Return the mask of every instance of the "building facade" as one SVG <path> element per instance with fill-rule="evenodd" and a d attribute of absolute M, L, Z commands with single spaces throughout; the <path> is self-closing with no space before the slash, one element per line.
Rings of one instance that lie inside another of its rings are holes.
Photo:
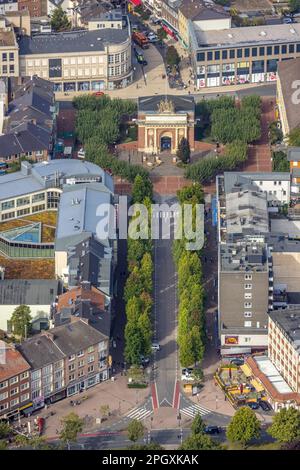
<path fill-rule="evenodd" d="M 4 18 L 0 18 L 0 76 L 5 77 L 19 77 L 19 52 L 15 34 L 13 29 L 11 26 L 7 26 L 6 19 Z"/>
<path fill-rule="evenodd" d="M 29 36 L 22 36 L 19 41 L 20 55 L 20 75 L 37 75 L 54 83 L 54 91 L 68 93 L 88 91 L 96 92 L 107 89 L 123 88 L 132 82 L 131 45 L 131 38 L 129 20 L 123 16 L 122 29 L 107 28 L 92 30 L 85 30 Z"/>
<path fill-rule="evenodd" d="M 17 11 L 18 9 L 18 1 L 16 0 L 0 0 L 0 15 L 4 15 L 13 11 Z"/>
<path fill-rule="evenodd" d="M 138 150 L 150 154 L 158 154 L 165 150 L 169 151 L 175 155 L 179 144 L 182 138 L 187 138 L 191 150 L 194 150 L 194 138 L 195 108 L 194 99 L 188 96 L 171 96 L 167 97 L 161 96 L 156 96 L 152 97 L 147 97 L 139 98 L 138 103 Z"/>
<path fill-rule="evenodd" d="M 47 11 L 47 0 L 18 0 L 18 8 L 20 11 L 24 10 L 28 10 L 30 14 L 30 17 L 38 17 L 47 16 L 48 12 Z"/>
<path fill-rule="evenodd" d="M 0 373 L 0 419 L 11 419 L 18 416 L 20 411 L 31 405 L 30 404 L 31 396 L 30 371 L 30 365 L 14 347 L 4 343 L 4 350 L 1 350 Z"/>
<path fill-rule="evenodd" d="M 243 241 L 232 244 L 219 245 L 220 252 L 219 256 L 218 291 L 219 333 L 222 355 L 254 352 L 267 349 L 267 330 L 268 318 L 267 313 L 271 305 L 271 293 L 270 288 L 271 272 L 268 257 L 267 247 L 263 242 L 249 241 Z"/>
<path fill-rule="evenodd" d="M 268 354 L 271 360 L 293 391 L 299 393 L 300 391 L 300 332 L 299 328 L 300 320 L 300 310 L 289 309 L 291 310 L 278 310 L 270 312 L 269 319 L 268 346 Z"/>
<path fill-rule="evenodd" d="M 193 63 L 195 77 L 195 85 L 197 89 L 208 87 L 249 83 L 259 83 L 276 81 L 279 62 L 300 57 L 300 24 L 296 23 L 292 25 L 283 24 L 274 26 L 270 25 L 246 27 L 204 31 L 194 22 L 190 21 L 189 26 L 191 58 Z"/>

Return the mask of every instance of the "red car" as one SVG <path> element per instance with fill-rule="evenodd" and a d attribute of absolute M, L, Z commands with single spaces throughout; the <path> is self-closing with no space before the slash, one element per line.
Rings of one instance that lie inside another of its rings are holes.
<path fill-rule="evenodd" d="M 100 91 L 93 93 L 93 96 L 103 96 L 104 94 L 104 92 Z"/>

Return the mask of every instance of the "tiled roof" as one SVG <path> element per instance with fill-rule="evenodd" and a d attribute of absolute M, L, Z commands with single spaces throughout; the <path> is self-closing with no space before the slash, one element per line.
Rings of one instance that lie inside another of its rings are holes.
<path fill-rule="evenodd" d="M 30 365 L 28 363 L 18 351 L 8 345 L 5 345 L 5 353 L 1 352 L 1 355 L 5 354 L 5 363 L 0 362 L 0 381 L 3 381 L 22 373 L 30 369 Z"/>

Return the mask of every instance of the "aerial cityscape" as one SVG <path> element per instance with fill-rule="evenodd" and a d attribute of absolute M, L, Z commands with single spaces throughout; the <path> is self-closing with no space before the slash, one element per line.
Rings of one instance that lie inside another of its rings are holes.
<path fill-rule="evenodd" d="M 226 451 L 273 451 L 300 450 L 300 0 L 0 0 L 0 451 L 51 450 L 61 456 L 63 450 L 111 452 L 101 463 L 135 466 L 139 450 L 155 457 L 148 463 L 199 464 L 196 452 L 211 450 L 226 456 Z M 132 457 L 117 460 L 124 450 Z M 160 456 L 174 456 L 162 463 Z"/>

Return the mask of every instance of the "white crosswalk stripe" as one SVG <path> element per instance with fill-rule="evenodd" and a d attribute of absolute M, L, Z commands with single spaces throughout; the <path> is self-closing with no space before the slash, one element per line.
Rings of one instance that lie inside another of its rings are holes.
<path fill-rule="evenodd" d="M 149 410 L 142 407 L 138 407 L 140 408 L 135 408 L 128 413 L 126 415 L 127 418 L 134 419 L 141 421 L 141 420 L 145 419 L 150 416 L 153 412 L 152 410 Z"/>
<path fill-rule="evenodd" d="M 186 407 L 180 410 L 181 413 L 189 417 L 194 418 L 198 413 L 202 416 L 209 414 L 211 411 L 205 408 L 200 405 L 196 404 L 195 404 L 188 407 Z"/>

